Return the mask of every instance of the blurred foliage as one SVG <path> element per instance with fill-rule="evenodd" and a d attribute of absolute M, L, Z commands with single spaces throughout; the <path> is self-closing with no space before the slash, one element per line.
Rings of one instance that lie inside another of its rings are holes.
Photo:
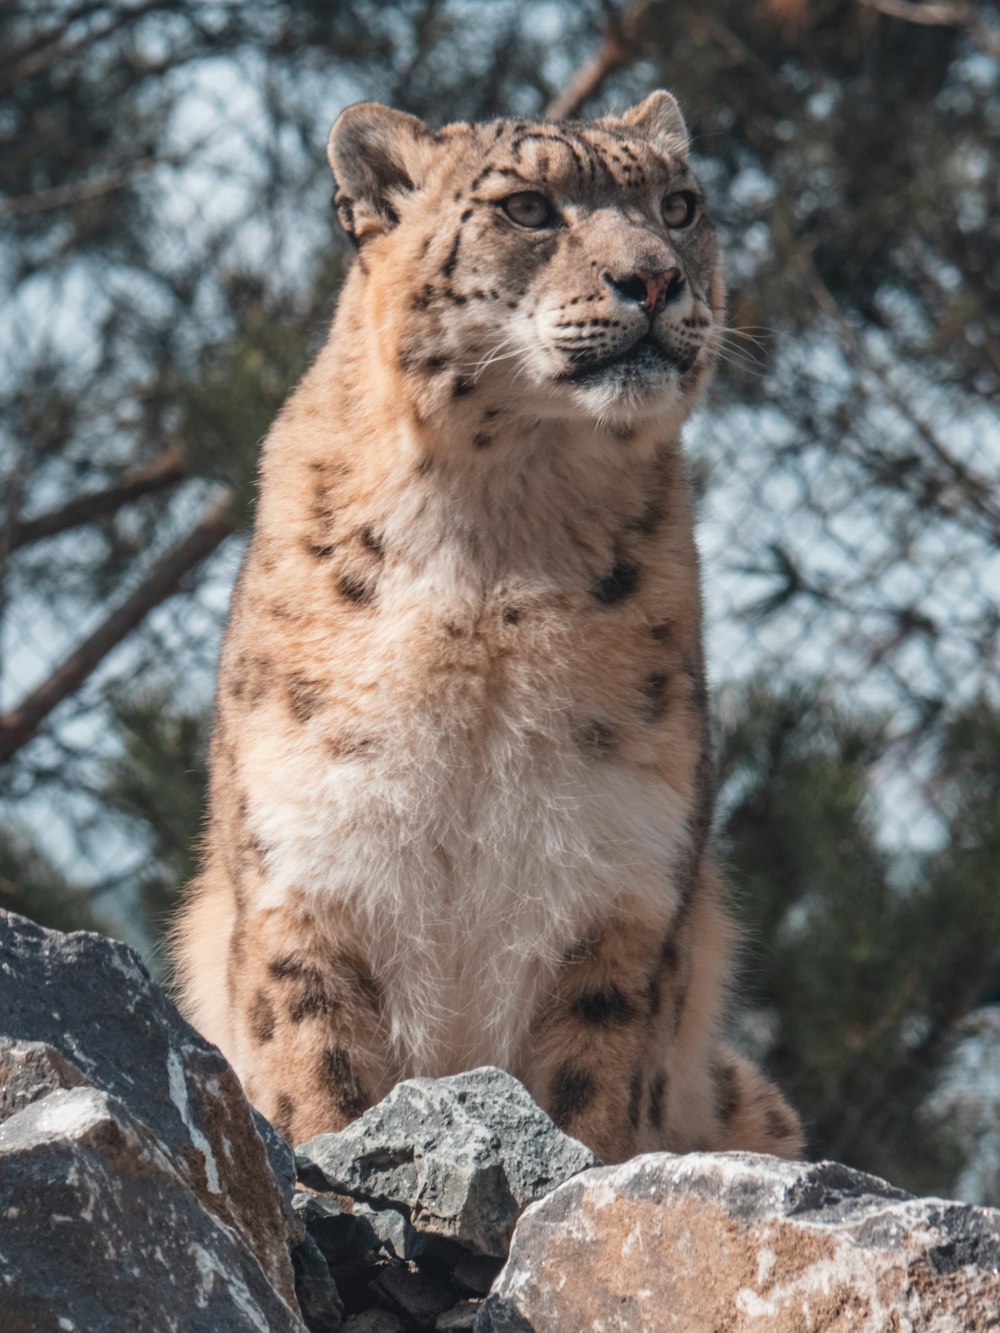
<path fill-rule="evenodd" d="M 541 110 L 601 51 L 614 53 L 584 112 L 636 100 L 661 83 L 679 94 L 729 260 L 732 327 L 692 455 L 709 545 L 709 618 L 735 633 L 710 663 L 719 681 L 720 836 L 751 936 L 745 986 L 774 1027 L 766 1058 L 808 1117 L 814 1148 L 913 1185 L 947 1189 L 956 1146 L 914 1113 L 936 1076 L 956 1018 L 1000 993 L 1000 796 L 998 398 L 1000 386 L 1000 16 L 988 0 L 924 9 L 922 23 L 884 13 L 874 0 L 399 0 L 10 0 L 0 8 L 0 497 L 0 708 L 15 709 L 44 679 L 60 680 L 82 641 L 159 568 L 225 487 L 235 530 L 251 520 L 258 439 L 323 338 L 348 254 L 333 221 L 323 143 L 336 111 L 355 98 L 381 98 L 437 123 Z M 133 936 L 150 950 L 193 861 L 200 823 L 214 656 L 241 539 L 238 531 L 123 635 L 0 770 L 0 902 L 58 926 L 107 925 L 131 904 Z M 56 520 L 44 540 L 25 535 L 39 515 Z M 82 519 L 74 502 L 106 496 Z"/>
<path fill-rule="evenodd" d="M 103 772 L 102 794 L 112 821 L 124 824 L 132 838 L 148 845 L 148 858 L 134 885 L 147 928 L 154 937 L 162 933 L 176 904 L 177 888 L 193 878 L 197 867 L 197 838 L 204 812 L 210 718 L 204 709 L 189 713 L 172 706 L 173 687 L 144 684 L 128 698 L 112 702 L 111 715 L 122 740 L 121 751 L 108 761 Z"/>
<path fill-rule="evenodd" d="M 291 309 L 270 307 L 260 283 L 252 279 L 230 281 L 229 286 L 234 308 L 239 311 L 239 328 L 223 344 L 207 351 L 193 381 L 178 385 L 173 398 L 179 412 L 178 434 L 184 441 L 190 473 L 227 484 L 234 496 L 232 510 L 238 527 L 248 527 L 252 519 L 259 446 L 292 386 L 306 369 L 310 358 L 308 321 Z"/>
<path fill-rule="evenodd" d="M 66 931 L 88 930 L 115 934 L 87 894 L 71 883 L 41 848 L 40 840 L 18 822 L 5 820 L 0 825 L 0 909 L 17 913 L 46 926 Z"/>
<path fill-rule="evenodd" d="M 981 700 L 947 719 L 931 778 L 949 824 L 942 848 L 902 865 L 880 843 L 873 800 L 886 739 L 884 723 L 832 705 L 819 690 L 800 686 L 781 693 L 755 682 L 727 701 L 720 750 L 721 846 L 733 869 L 740 911 L 757 946 L 745 967 L 749 995 L 774 1014 L 777 1025 L 769 1051 L 770 1066 L 807 1117 L 813 1148 L 920 1191 L 945 1190 L 956 1169 L 954 1141 L 913 1113 L 929 1094 L 953 1025 L 979 1003 L 1000 998 L 996 967 L 1000 954 L 1000 819 L 1000 712 Z"/>
<path fill-rule="evenodd" d="M 769 0 L 700 4 L 683 2 L 652 5 L 645 20 L 646 41 L 665 84 L 678 87 L 698 133 L 697 144 L 725 185 L 723 215 L 735 238 L 761 226 L 762 247 L 747 281 L 737 280 L 733 307 L 745 324 L 779 319 L 788 330 L 807 334 L 816 325 L 816 296 L 828 290 L 847 316 L 898 341 L 900 352 L 945 380 L 993 396 L 1000 390 L 1000 294 L 993 260 L 1000 237 L 996 175 L 990 168 L 999 145 L 996 62 L 1000 33 L 995 5 L 969 6 L 969 26 L 900 22 L 857 0 Z"/>

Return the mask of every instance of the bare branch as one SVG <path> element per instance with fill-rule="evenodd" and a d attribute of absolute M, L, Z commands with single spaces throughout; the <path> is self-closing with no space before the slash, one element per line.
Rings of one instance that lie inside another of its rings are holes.
<path fill-rule="evenodd" d="M 118 191 L 128 185 L 134 175 L 150 171 L 159 166 L 175 166 L 184 164 L 185 156 L 174 154 L 162 157 L 152 156 L 136 159 L 120 168 L 90 179 L 39 190 L 0 201 L 0 217 L 15 217 L 31 215 L 71 205 Z"/>
<path fill-rule="evenodd" d="M 0 763 L 9 759 L 37 732 L 40 725 L 56 706 L 72 694 L 101 662 L 138 626 L 148 613 L 177 591 L 185 575 L 212 553 L 233 530 L 227 511 L 232 498 L 228 491 L 207 510 L 193 529 L 175 546 L 164 554 L 142 582 L 52 674 L 49 678 L 16 708 L 0 717 Z"/>
<path fill-rule="evenodd" d="M 165 450 L 150 463 L 127 474 L 117 485 L 79 497 L 56 510 L 12 525 L 7 550 L 13 550 L 114 513 L 123 506 L 143 496 L 176 484 L 185 477 L 184 455 L 180 447 L 173 445 Z"/>
<path fill-rule="evenodd" d="M 992 500 L 992 488 L 985 478 L 978 477 L 948 450 L 936 433 L 895 386 L 888 368 L 878 362 L 851 327 L 835 298 L 813 262 L 810 274 L 810 287 L 818 306 L 832 319 L 840 337 L 842 347 L 855 366 L 860 366 L 877 380 L 887 400 L 908 423 L 932 455 L 946 470 L 961 489 L 965 499 L 981 518 L 985 519 L 993 536 L 1000 532 L 1000 514 Z"/>
<path fill-rule="evenodd" d="M 7 492 L 5 511 L 0 529 L 0 631 L 6 610 L 6 577 L 7 565 L 12 543 L 12 535 L 15 529 L 30 468 L 30 456 L 28 450 L 22 450 L 6 480 Z M 0 632 L 0 676 L 2 675 L 3 663 L 2 652 L 3 636 Z"/>
<path fill-rule="evenodd" d="M 546 118 L 557 120 L 571 119 L 578 115 L 585 105 L 598 94 L 609 77 L 630 62 L 640 22 L 650 5 L 650 0 L 635 0 L 618 22 L 611 19 L 599 52 L 576 71 L 564 89 L 551 101 L 544 114 Z"/>
<path fill-rule="evenodd" d="M 914 0 L 858 0 L 861 4 L 887 16 L 918 25 L 965 27 L 970 25 L 973 19 L 973 6 L 963 3 L 918 3 Z"/>
<path fill-rule="evenodd" d="M 121 10 L 112 16 L 104 26 L 91 29 L 72 42 L 65 41 L 66 23 L 53 28 L 41 46 L 37 46 L 29 53 L 14 53 L 14 64 L 6 68 L 0 67 L 0 86 L 5 92 L 23 81 L 47 69 L 57 62 L 66 60 L 83 52 L 89 47 L 106 39 L 125 26 L 164 6 L 164 0 L 144 0 L 134 8 Z"/>
<path fill-rule="evenodd" d="M 857 0 L 864 6 L 889 17 L 917 25 L 953 27 L 963 29 L 970 40 L 992 59 L 1000 63 L 1000 43 L 993 29 L 977 19 L 975 5 L 968 3 L 918 3 L 913 0 Z"/>

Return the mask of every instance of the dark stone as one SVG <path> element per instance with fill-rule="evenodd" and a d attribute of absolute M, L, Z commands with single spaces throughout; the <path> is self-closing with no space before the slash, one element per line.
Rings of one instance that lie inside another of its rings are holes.
<path fill-rule="evenodd" d="M 301 1191 L 292 1196 L 292 1206 L 305 1225 L 310 1236 L 327 1262 L 331 1264 L 342 1262 L 350 1257 L 378 1252 L 382 1243 L 368 1219 L 332 1199 Z"/>
<path fill-rule="evenodd" d="M 429 1327 L 437 1316 L 454 1305 L 455 1299 L 450 1284 L 404 1266 L 388 1266 L 382 1269 L 370 1285 L 373 1292 L 387 1302 L 393 1310 L 413 1320 L 422 1327 Z"/>
<path fill-rule="evenodd" d="M 476 1254 L 503 1257 L 519 1212 L 563 1179 L 596 1163 L 596 1158 L 583 1145 L 563 1135 L 514 1078 L 498 1069 L 483 1069 L 443 1079 L 415 1079 L 404 1082 L 340 1133 L 320 1135 L 299 1148 L 300 1177 L 313 1189 L 321 1188 L 406 1214 L 411 1227 L 427 1238 L 456 1242 Z"/>
<path fill-rule="evenodd" d="M 438 1316 L 433 1325 L 435 1333 L 471 1333 L 475 1328 L 480 1302 L 476 1300 L 466 1300 L 455 1305 Z"/>
<path fill-rule="evenodd" d="M 6 1219 L 0 1240 L 0 1273 L 4 1274 L 0 1326 L 14 1333 L 71 1327 L 91 1333 L 121 1329 L 181 1328 L 192 1333 L 216 1333 L 222 1329 L 303 1333 L 292 1292 L 286 1302 L 268 1279 L 250 1247 L 193 1190 L 181 1163 L 173 1161 L 158 1138 L 111 1093 L 83 1085 L 51 1092 L 12 1115 L 0 1127 L 0 1216 Z"/>
<path fill-rule="evenodd" d="M 295 1293 L 304 1322 L 311 1333 L 339 1333 L 343 1322 L 343 1304 L 325 1258 L 314 1240 L 307 1234 L 292 1253 L 295 1278 Z"/>
<path fill-rule="evenodd" d="M 474 1295 L 481 1296 L 488 1293 L 502 1268 L 502 1261 L 486 1256 L 474 1256 L 465 1254 L 455 1263 L 452 1274 L 454 1281 L 464 1290 Z"/>
<path fill-rule="evenodd" d="M 183 1214 L 194 1227 L 199 1208 L 243 1245 L 275 1290 L 271 1299 L 295 1304 L 290 1249 L 304 1234 L 286 1199 L 295 1164 L 286 1143 L 247 1104 L 237 1078 L 217 1049 L 202 1039 L 155 986 L 138 956 L 129 947 L 90 933 L 62 934 L 0 911 L 0 1035 L 6 1037 L 0 1068 L 8 1074 L 2 1102 L 9 1117 L 2 1130 L 9 1148 L 17 1121 L 23 1133 L 33 1105 L 51 1109 L 50 1098 L 110 1096 L 112 1109 L 80 1111 L 95 1136 L 141 1137 L 167 1164 L 158 1170 L 178 1218 Z M 122 1227 L 135 1228 L 137 1216 L 110 1168 L 98 1155 L 79 1167 L 92 1192 L 77 1194 L 80 1210 L 103 1208 L 102 1180 L 111 1192 L 107 1205 Z M 88 1240 L 85 1222 L 76 1217 L 66 1237 L 66 1255 L 87 1254 L 96 1269 L 84 1287 L 101 1286 L 100 1239 Z M 60 1139 L 46 1132 L 44 1155 L 69 1163 L 78 1151 L 72 1128 Z M 4 1169 L 4 1189 L 33 1188 L 15 1156 Z M 3 1266 L 27 1292 L 45 1290 L 14 1261 Z M 151 1203 L 149 1216 L 158 1217 L 157 1238 L 172 1225 L 161 1207 Z M 167 1180 L 167 1166 L 193 1197 L 190 1205 L 180 1202 L 179 1189 Z M 128 1240 L 135 1253 L 150 1242 L 148 1226 Z M 34 1198 L 8 1204 L 33 1216 Z M 68 1270 L 60 1298 L 68 1300 L 72 1281 Z M 92 1327 L 81 1311 L 79 1327 Z M 73 1269 L 83 1282 L 84 1268 Z"/>

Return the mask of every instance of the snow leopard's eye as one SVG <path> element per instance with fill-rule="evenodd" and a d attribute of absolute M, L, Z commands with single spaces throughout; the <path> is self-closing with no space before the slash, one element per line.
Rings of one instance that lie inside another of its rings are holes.
<path fill-rule="evenodd" d="M 666 196 L 662 201 L 661 210 L 664 221 L 667 227 L 673 230 L 679 230 L 689 227 L 695 219 L 698 206 L 698 198 L 692 191 L 679 191 Z"/>
<path fill-rule="evenodd" d="M 550 225 L 555 219 L 555 212 L 548 200 L 542 194 L 535 192 L 522 192 L 510 196 L 500 201 L 500 206 L 509 218 L 520 226 L 535 229 Z"/>

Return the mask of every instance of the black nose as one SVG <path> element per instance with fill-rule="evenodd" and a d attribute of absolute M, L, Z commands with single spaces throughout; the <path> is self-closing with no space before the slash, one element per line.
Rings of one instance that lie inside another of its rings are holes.
<path fill-rule="evenodd" d="M 647 287 L 644 279 L 637 275 L 618 279 L 606 274 L 606 281 L 627 300 L 644 305 L 647 299 Z"/>
<path fill-rule="evenodd" d="M 606 270 L 603 276 L 607 284 L 626 300 L 638 304 L 651 311 L 661 302 L 668 305 L 678 298 L 684 286 L 684 280 L 679 268 L 674 267 L 660 271 L 641 269 L 619 278 Z"/>

